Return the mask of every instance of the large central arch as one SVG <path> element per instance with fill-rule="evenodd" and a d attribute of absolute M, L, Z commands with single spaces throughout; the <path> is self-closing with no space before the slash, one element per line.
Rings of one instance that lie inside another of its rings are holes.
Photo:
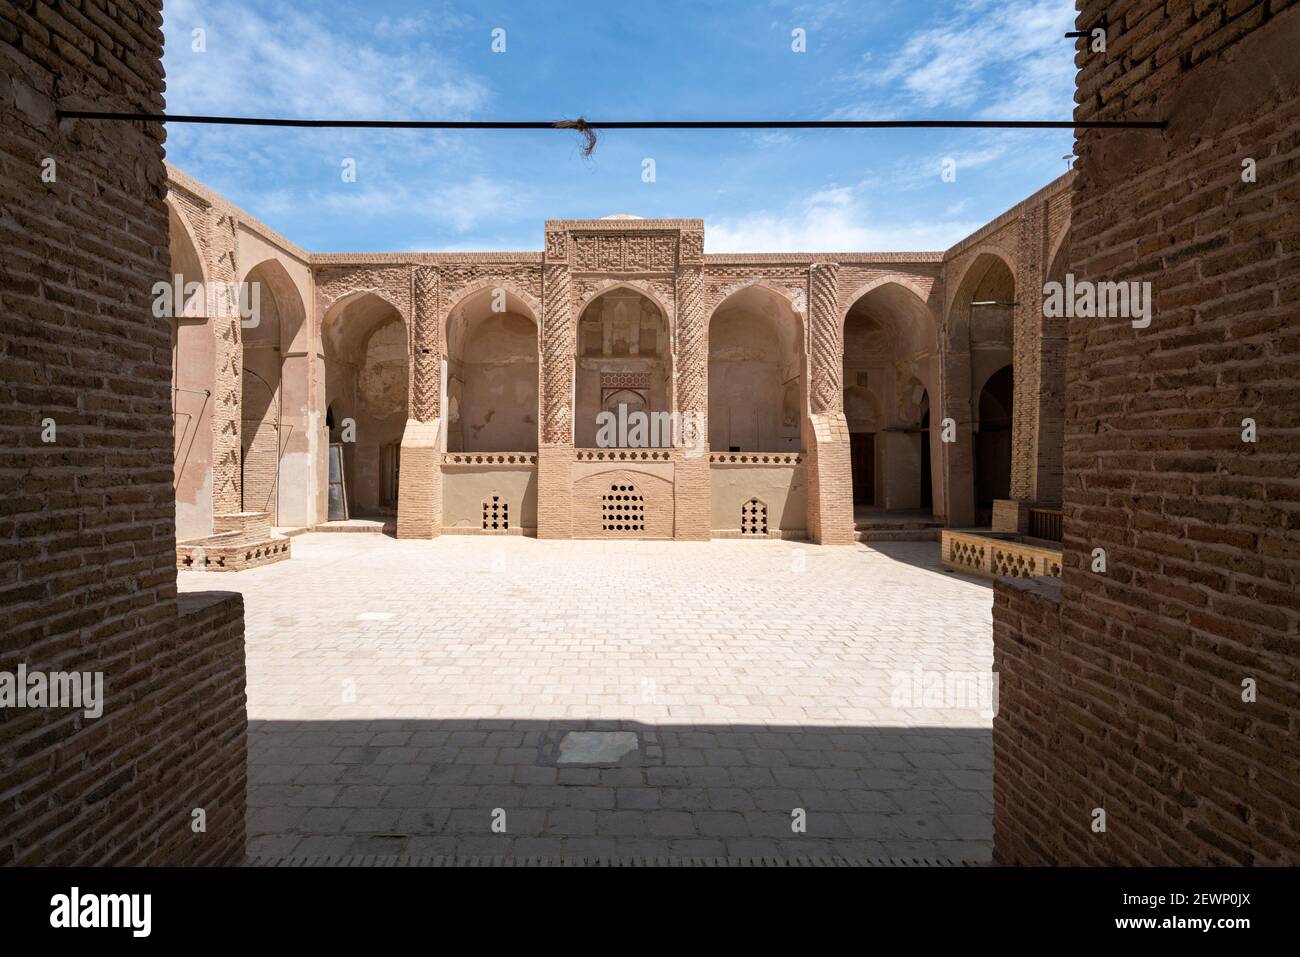
<path fill-rule="evenodd" d="M 587 449 L 597 446 L 598 416 L 606 411 L 618 417 L 620 405 L 629 413 L 642 412 L 649 414 L 672 411 L 672 352 L 669 323 L 665 310 L 657 301 L 629 284 L 614 284 L 595 295 L 580 311 L 576 344 L 574 446 Z"/>

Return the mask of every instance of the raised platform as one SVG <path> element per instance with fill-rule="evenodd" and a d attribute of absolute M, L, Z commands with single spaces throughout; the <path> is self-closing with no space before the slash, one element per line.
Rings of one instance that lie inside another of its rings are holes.
<path fill-rule="evenodd" d="M 944 567 L 988 578 L 1010 577 L 1027 578 L 1044 576 L 1059 578 L 1061 573 L 1062 553 L 1060 545 L 1011 533 L 972 530 L 960 531 L 943 530 L 941 534 L 941 559 Z"/>
<path fill-rule="evenodd" d="M 372 517 L 360 517 L 344 520 L 328 521 L 313 527 L 310 531 L 317 532 L 354 533 L 368 533 L 396 535 L 396 518 L 392 516 L 374 516 Z"/>
<path fill-rule="evenodd" d="M 935 518 L 928 509 L 890 510 L 866 506 L 854 506 L 855 539 L 860 542 L 887 541 L 937 541 L 944 522 Z"/>
<path fill-rule="evenodd" d="M 272 534 L 269 513 L 233 513 L 214 516 L 214 535 L 176 543 L 177 569 L 200 571 L 238 571 L 288 559 L 291 555 L 289 538 Z"/>

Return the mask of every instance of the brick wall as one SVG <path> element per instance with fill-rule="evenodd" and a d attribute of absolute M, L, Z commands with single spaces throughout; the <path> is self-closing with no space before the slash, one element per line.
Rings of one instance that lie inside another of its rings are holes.
<path fill-rule="evenodd" d="M 1300 677 L 1296 653 L 1300 616 L 1300 284 L 1300 98 L 1300 9 L 1284 2 L 1171 2 L 1081 3 L 1080 30 L 1109 14 L 1108 53 L 1080 53 L 1076 118 L 1168 119 L 1168 131 L 1079 132 L 1068 267 L 1077 279 L 1152 281 L 1156 307 L 1150 328 L 1134 329 L 1126 319 L 1070 320 L 1064 462 L 1065 558 L 1060 598 L 999 583 L 995 606 L 995 667 L 1001 675 L 1000 711 L 995 721 L 995 857 L 1005 863 L 1239 864 L 1300 863 Z M 1242 442 L 1242 419 L 1257 420 L 1258 442 Z M 1107 571 L 1091 571 L 1093 548 L 1106 549 Z M 1241 180 L 1246 157 L 1257 163 L 1257 182 Z M 1093 831 L 1094 808 L 1106 811 L 1105 833 Z M 1256 682 L 1257 701 L 1242 701 L 1245 680 Z"/>
<path fill-rule="evenodd" d="M 4 245 L 0 345 L 0 670 L 103 672 L 105 699 L 103 717 L 87 718 L 81 709 L 13 708 L 0 711 L 0 863 L 210 863 L 238 861 L 244 842 L 245 723 L 242 607 L 237 596 L 175 597 L 170 327 L 152 316 L 152 283 L 171 273 L 160 127 L 56 120 L 55 106 L 156 112 L 163 109 L 159 3 L 80 3 L 0 5 L 0 244 Z M 190 828 L 195 808 L 207 812 L 205 833 Z M 41 180 L 46 157 L 55 161 L 55 181 Z M 55 442 L 41 441 L 44 419 L 53 420 Z"/>

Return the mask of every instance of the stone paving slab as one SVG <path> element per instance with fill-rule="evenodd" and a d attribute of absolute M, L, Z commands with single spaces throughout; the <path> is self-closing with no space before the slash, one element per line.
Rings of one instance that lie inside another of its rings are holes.
<path fill-rule="evenodd" d="M 936 691 L 930 679 L 987 675 L 991 667 L 991 592 L 985 582 L 942 571 L 935 542 L 823 547 L 787 542 L 562 542 L 461 536 L 414 542 L 369 535 L 305 534 L 297 538 L 292 561 L 223 577 L 219 587 L 242 591 L 246 600 L 250 729 L 248 847 L 252 858 L 447 858 L 938 859 L 987 861 L 992 851 L 990 710 L 971 698 Z M 557 743 L 572 731 L 632 733 L 639 745 L 613 764 L 559 764 Z M 182 591 L 213 587 L 201 572 L 181 576 Z"/>

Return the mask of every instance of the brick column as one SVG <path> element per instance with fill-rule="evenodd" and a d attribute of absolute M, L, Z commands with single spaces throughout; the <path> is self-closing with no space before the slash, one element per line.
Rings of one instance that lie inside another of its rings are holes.
<path fill-rule="evenodd" d="M 574 382 L 576 359 L 576 318 L 573 314 L 572 290 L 567 251 L 567 238 L 561 231 L 547 235 L 546 259 L 543 269 L 541 403 L 541 416 L 538 461 L 538 498 L 537 537 L 542 538 L 572 538 L 572 493 Z"/>
<path fill-rule="evenodd" d="M 974 487 L 974 447 L 970 339 L 970 306 L 955 299 L 950 306 L 941 334 L 942 357 L 941 370 L 941 385 L 942 403 L 937 419 L 932 415 L 932 428 L 939 428 L 945 521 L 949 528 L 968 528 L 975 525 L 976 507 Z M 953 419 L 953 442 L 943 442 L 944 419 Z M 956 293 L 958 297 L 967 295 L 967 290 L 959 288 Z"/>
<path fill-rule="evenodd" d="M 682 434 L 682 446 L 674 456 L 675 538 L 681 540 L 708 540 L 711 536 L 711 475 L 709 466 L 707 414 L 708 404 L 708 329 L 709 317 L 705 301 L 702 262 L 702 237 L 683 236 L 676 279 L 676 327 L 674 366 L 676 371 L 675 410 L 681 415 L 688 414 L 698 427 L 698 435 Z"/>
<path fill-rule="evenodd" d="M 213 439 L 212 472 L 213 516 L 242 512 L 241 468 L 242 464 L 241 423 L 243 358 L 242 351 L 241 318 L 233 297 L 216 295 L 218 289 L 224 290 L 237 281 L 236 242 L 237 224 L 233 216 L 214 207 L 209 207 L 205 249 L 208 271 L 208 287 L 205 291 L 207 314 L 211 316 L 216 351 L 212 425 Z"/>
<path fill-rule="evenodd" d="M 809 427 L 806 431 L 806 473 L 808 477 L 808 531 L 813 541 L 819 544 L 848 544 L 854 541 L 851 464 L 847 423 L 843 411 L 842 365 L 843 361 L 842 329 L 838 303 L 838 263 L 815 263 L 810 270 L 809 321 Z"/>
<path fill-rule="evenodd" d="M 413 275 L 413 327 L 411 406 L 401 445 L 397 531 L 397 538 L 432 538 L 440 535 L 442 523 L 442 454 L 440 409 L 441 387 L 441 357 L 439 349 L 439 276 L 435 267 L 416 266 Z"/>

